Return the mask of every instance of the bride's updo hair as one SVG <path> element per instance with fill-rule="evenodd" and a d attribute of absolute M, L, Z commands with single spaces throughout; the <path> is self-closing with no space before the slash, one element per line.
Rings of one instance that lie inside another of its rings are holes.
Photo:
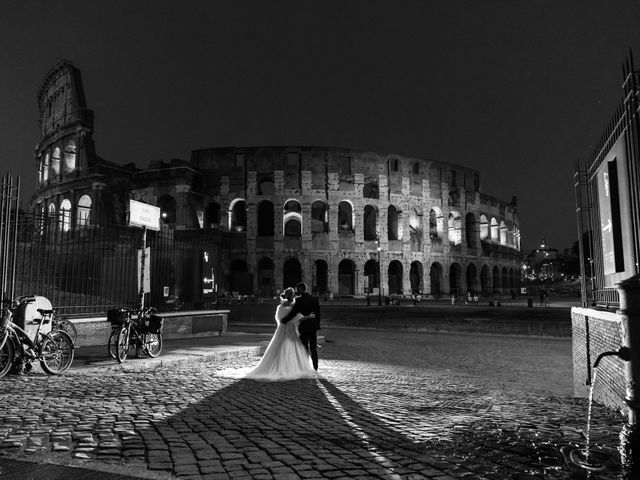
<path fill-rule="evenodd" d="M 281 303 L 283 303 L 287 304 L 292 302 L 294 298 L 295 294 L 295 290 L 291 287 L 287 287 L 280 295 L 281 299 Z"/>

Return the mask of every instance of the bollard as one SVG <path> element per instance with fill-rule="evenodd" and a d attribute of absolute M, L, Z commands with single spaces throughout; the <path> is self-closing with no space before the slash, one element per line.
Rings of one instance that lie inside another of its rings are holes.
<path fill-rule="evenodd" d="M 625 402 L 628 408 L 628 419 L 620 434 L 620 445 L 619 449 L 624 480 L 640 479 L 640 428 L 638 424 L 638 416 L 640 412 L 640 273 L 617 284 L 621 306 L 617 312 L 621 319 L 622 331 L 622 347 L 628 347 L 631 356 L 625 363 Z"/>

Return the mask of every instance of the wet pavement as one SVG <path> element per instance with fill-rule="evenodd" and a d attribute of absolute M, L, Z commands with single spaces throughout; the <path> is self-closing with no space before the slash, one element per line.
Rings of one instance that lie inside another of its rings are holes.
<path fill-rule="evenodd" d="M 251 478 L 262 479 L 334 478 L 389 479 L 586 479 L 585 471 L 567 466 L 561 450 L 585 447 L 587 401 L 571 398 L 571 339 L 418 333 L 331 328 L 322 331 L 326 339 L 320 350 L 320 373 L 317 379 L 268 383 L 236 378 L 234 372 L 257 363 L 268 334 L 234 335 L 167 344 L 158 360 L 129 358 L 122 366 L 106 358 L 106 348 L 80 349 L 72 370 L 58 378 L 36 372 L 0 380 L 3 414 L 0 426 L 0 479 L 5 459 L 32 460 L 47 468 L 48 463 L 135 477 L 201 479 Z M 593 448 L 609 453 L 616 447 L 623 416 L 596 405 L 591 434 Z M 618 474 L 597 474 L 589 478 L 617 478 Z M 616 469 L 616 455 L 611 455 L 612 469 Z"/>

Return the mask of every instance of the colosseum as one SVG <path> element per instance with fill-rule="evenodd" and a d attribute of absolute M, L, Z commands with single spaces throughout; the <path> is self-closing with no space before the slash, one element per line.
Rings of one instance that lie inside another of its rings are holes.
<path fill-rule="evenodd" d="M 161 207 L 163 228 L 184 236 L 198 236 L 216 252 L 217 288 L 243 294 L 270 295 L 301 280 L 309 284 L 315 293 L 345 296 L 415 294 L 438 297 L 444 294 L 510 295 L 518 291 L 520 274 L 520 234 L 516 198 L 506 203 L 482 192 L 479 171 L 462 166 L 406 156 L 332 147 L 294 146 L 230 147 L 193 150 L 190 160 L 154 161 L 146 169 L 105 161 L 96 154 L 93 139 L 93 112 L 87 108 L 79 69 L 63 60 L 46 75 L 38 97 L 42 135 L 34 154 L 38 171 L 38 187 L 31 203 L 36 212 L 61 219 L 63 230 L 125 222 L 128 198 Z"/>

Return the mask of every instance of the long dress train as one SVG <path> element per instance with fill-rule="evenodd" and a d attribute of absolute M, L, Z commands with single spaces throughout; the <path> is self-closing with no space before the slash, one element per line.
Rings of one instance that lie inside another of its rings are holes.
<path fill-rule="evenodd" d="M 299 338 L 298 328 L 302 314 L 298 315 L 284 325 L 279 321 L 288 314 L 293 307 L 293 303 L 287 306 L 280 303 L 276 310 L 275 317 L 277 328 L 263 356 L 257 365 L 247 374 L 246 378 L 271 381 L 278 380 L 289 380 L 301 378 L 313 378 L 317 376 L 308 353 Z"/>

